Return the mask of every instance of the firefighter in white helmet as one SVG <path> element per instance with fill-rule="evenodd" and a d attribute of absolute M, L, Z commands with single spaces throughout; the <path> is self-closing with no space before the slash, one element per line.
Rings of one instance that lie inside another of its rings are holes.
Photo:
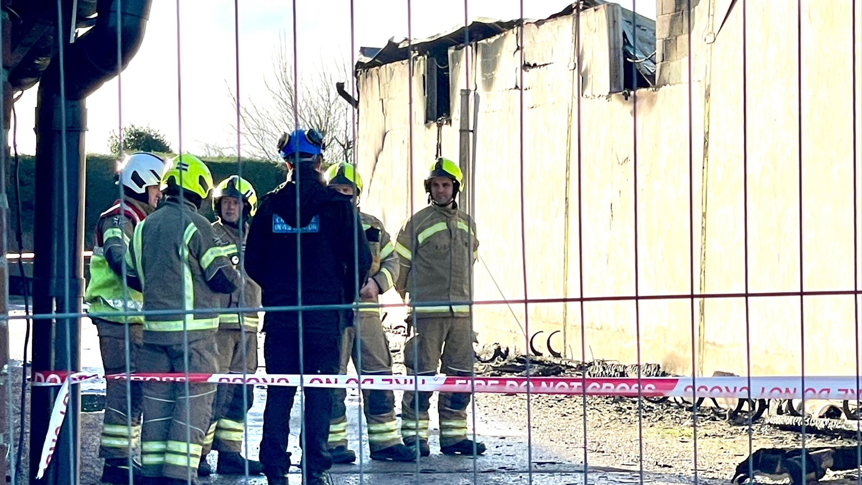
<path fill-rule="evenodd" d="M 127 315 L 126 312 L 141 312 L 142 294 L 129 286 L 123 278 L 124 257 L 136 225 L 154 210 L 161 197 L 160 181 L 164 166 L 163 160 L 152 153 L 135 153 L 125 158 L 119 168 L 118 182 L 122 187 L 122 197 L 114 202 L 100 217 L 96 225 L 93 255 L 90 261 L 90 279 L 86 289 L 85 300 L 99 335 L 101 356 L 106 375 L 137 371 L 137 359 L 142 340 L 142 317 L 138 315 Z M 100 457 L 105 459 L 101 480 L 106 483 L 123 484 L 129 483 L 129 459 L 140 435 L 142 403 L 141 383 L 121 380 L 108 380 L 106 384 L 106 404 L 101 436 Z M 138 464 L 133 462 L 132 466 L 137 468 Z"/>
<path fill-rule="evenodd" d="M 361 308 L 353 326 L 345 328 L 342 339 L 339 373 L 346 374 L 348 362 L 352 355 L 354 367 L 361 375 L 392 374 L 392 361 L 388 343 L 381 321 L 379 308 Z M 378 460 L 401 461 L 415 461 L 415 451 L 404 445 L 399 435 L 394 408 L 394 395 L 392 391 L 376 390 L 363 390 L 364 409 L 367 422 L 368 438 L 371 458 Z M 359 216 L 372 253 L 372 265 L 365 284 L 360 290 L 360 302 L 378 303 L 378 296 L 393 287 L 399 268 L 398 257 L 394 250 L 394 246 L 380 219 L 360 211 Z M 348 448 L 346 406 L 345 408 L 346 389 L 335 389 L 334 393 L 328 444 L 334 463 L 349 463 L 355 461 L 356 453 Z M 345 195 L 353 196 L 358 205 L 363 186 L 361 178 L 353 165 L 344 162 L 332 165 L 325 173 L 324 177 L 329 187 Z"/>

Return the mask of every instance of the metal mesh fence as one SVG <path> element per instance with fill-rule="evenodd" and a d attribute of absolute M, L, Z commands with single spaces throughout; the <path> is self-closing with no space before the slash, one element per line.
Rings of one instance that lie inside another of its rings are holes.
<path fill-rule="evenodd" d="M 664 1 L 626 5 L 583 0 L 531 21 L 524 0 L 493 8 L 481 2 L 377 4 L 352 0 L 312 7 L 304 2 L 273 3 L 273 12 L 290 12 L 277 54 L 273 98 L 265 108 L 248 101 L 243 53 L 254 29 L 271 29 L 271 19 L 243 16 L 248 2 L 232 1 L 233 53 L 183 49 L 189 31 L 205 38 L 209 25 L 175 1 L 176 65 L 162 64 L 158 75 L 176 77 L 176 94 L 129 92 L 123 71 L 153 32 L 150 0 L 21 2 L 4 2 L 4 129 L 12 149 L 2 165 L 2 215 L 4 264 L 5 464 L 10 483 L 492 483 L 744 482 L 766 474 L 798 483 L 825 480 L 862 483 L 859 407 L 859 125 L 859 6 L 855 2 Z M 177 128 L 178 153 L 121 154 L 112 205 L 103 207 L 93 235 L 85 233 L 87 98 L 115 78 L 118 147 L 125 144 L 128 98 L 149 96 Z M 203 118 L 185 108 L 183 97 L 208 77 L 182 67 L 196 55 L 235 66 L 226 87 L 233 102 L 231 144 L 216 163 L 195 156 L 183 132 Z M 24 247 L 16 104 L 27 89 L 16 68 L 38 44 L 41 39 L 34 169 L 33 248 Z M 323 16 L 349 32 L 349 44 L 312 59 L 306 40 Z M 357 44 L 357 22 L 408 35 L 375 48 Z M 248 191 L 262 163 L 285 166 L 285 179 Z M 443 10 L 457 27 L 427 38 L 413 34 Z M 516 19 L 491 20 L 473 11 L 509 11 Z M 327 57 L 350 62 L 347 73 L 331 71 Z M 213 177 L 215 163 L 230 164 L 232 178 Z M 98 348 L 100 367 L 88 368 Z"/>

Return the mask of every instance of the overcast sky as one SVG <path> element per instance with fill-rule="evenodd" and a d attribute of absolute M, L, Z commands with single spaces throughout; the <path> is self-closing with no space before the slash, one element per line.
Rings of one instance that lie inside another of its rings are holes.
<path fill-rule="evenodd" d="M 234 0 L 179 0 L 179 23 L 176 0 L 154 0 L 143 45 L 120 79 L 107 83 L 87 100 L 89 129 L 87 136 L 87 152 L 106 153 L 109 133 L 121 124 L 149 125 L 165 134 L 174 149 L 200 153 L 204 145 L 236 146 L 236 133 L 232 127 L 237 117 L 227 89 L 236 89 L 235 36 Z M 383 47 L 389 38 L 405 39 L 408 33 L 408 0 L 353 0 L 353 13 L 350 0 L 296 0 L 298 68 L 311 67 L 322 59 L 351 59 L 351 24 L 353 28 L 353 45 Z M 273 74 L 272 60 L 281 36 L 293 40 L 293 2 L 286 0 L 239 0 L 239 88 L 242 98 L 266 103 L 263 80 Z M 410 14 L 413 38 L 423 38 L 465 23 L 464 0 L 412 0 Z M 19 122 L 18 145 L 22 153 L 35 153 L 34 117 L 37 87 L 28 91 L 16 105 Z M 520 2 L 515 0 L 468 0 L 469 18 L 515 19 L 520 17 Z M 524 0 L 524 17 L 541 18 L 561 10 L 569 3 L 564 0 Z M 655 19 L 655 0 L 639 0 L 635 6 L 639 14 Z M 622 0 L 620 4 L 632 10 L 632 0 Z"/>

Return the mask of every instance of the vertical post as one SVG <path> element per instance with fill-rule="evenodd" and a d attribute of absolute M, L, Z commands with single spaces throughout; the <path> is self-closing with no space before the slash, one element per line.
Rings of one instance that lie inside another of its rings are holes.
<path fill-rule="evenodd" d="M 47 95 L 40 90 L 37 112 L 37 129 L 40 134 L 51 134 L 37 138 L 36 173 L 42 175 L 36 179 L 36 204 L 34 238 L 35 257 L 33 310 L 35 316 L 58 313 L 66 315 L 51 319 L 35 319 L 33 326 L 33 372 L 67 371 L 74 372 L 79 369 L 80 316 L 82 309 L 83 269 L 84 178 L 85 164 L 83 139 L 86 128 L 85 100 L 68 100 L 52 94 Z M 31 403 L 30 472 L 32 484 L 77 484 L 80 452 L 79 433 L 80 392 L 78 386 L 71 386 L 67 411 L 50 465 L 42 480 L 36 480 L 42 446 L 49 432 L 48 424 L 57 392 L 56 387 L 33 387 Z"/>
<path fill-rule="evenodd" d="M 470 100 L 471 90 L 467 89 L 463 89 L 459 91 L 461 95 L 460 112 L 459 145 L 459 167 L 462 173 L 462 182 L 459 194 L 459 206 L 465 210 L 471 207 L 470 202 L 472 195 L 471 190 L 470 192 L 472 175 L 471 170 L 470 113 Z"/>
<path fill-rule="evenodd" d="M 0 86 L 3 86 L 1 107 L 2 121 L 0 128 L 0 259 L 0 308 L 0 315 L 8 316 L 8 268 L 6 256 L 8 252 L 8 241 L 10 213 L 9 208 L 9 199 L 6 191 L 8 174 L 7 136 L 11 112 L 11 89 L 7 89 L 7 82 L 8 72 L 5 68 L 0 71 Z M 11 396 L 9 388 L 12 384 L 12 371 L 9 367 L 9 323 L 8 318 L 1 318 L 0 323 L 0 456 L 8 456 L 10 443 L 13 438 L 12 428 L 8 426 L 8 407 L 7 398 Z M 0 41 L 3 45 L 0 49 L 4 56 L 9 49 L 10 33 L 9 13 L 4 10 L 0 14 Z M 0 479 L 7 476 L 7 460 L 3 459 L 0 463 Z M 14 463 L 16 458 L 11 456 L 9 462 Z"/>

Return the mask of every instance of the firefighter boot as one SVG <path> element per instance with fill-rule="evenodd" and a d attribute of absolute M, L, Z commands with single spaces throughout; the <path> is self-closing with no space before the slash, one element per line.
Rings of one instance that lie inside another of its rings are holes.
<path fill-rule="evenodd" d="M 415 456 L 416 450 L 418 446 L 419 453 L 421 457 L 426 457 L 430 456 L 430 447 L 428 443 L 427 439 L 412 440 L 406 439 L 404 441 L 404 445 L 411 449 L 411 453 Z"/>
<path fill-rule="evenodd" d="M 356 453 L 345 446 L 337 446 L 337 447 L 329 449 L 329 452 L 332 458 L 334 464 L 345 464 L 354 463 L 356 460 Z"/>
<path fill-rule="evenodd" d="M 220 451 L 218 455 L 216 473 L 220 475 L 246 475 L 245 462 L 248 461 L 248 475 L 260 475 L 264 472 L 263 467 L 259 461 L 251 460 L 246 460 L 240 453 L 234 452 L 224 452 Z"/>
<path fill-rule="evenodd" d="M 412 448 L 400 443 L 380 450 L 370 452 L 371 459 L 385 461 L 410 462 L 416 462 L 416 455 L 415 448 Z"/>
<path fill-rule="evenodd" d="M 106 459 L 104 464 L 103 471 L 100 482 L 105 483 L 119 485 L 123 485 L 131 483 L 129 479 L 129 468 L 127 459 Z M 140 472 L 140 468 L 138 464 L 133 462 L 133 480 L 139 478 Z"/>
<path fill-rule="evenodd" d="M 482 443 L 466 439 L 450 446 L 441 447 L 441 452 L 445 455 L 468 455 L 470 456 L 474 455 L 482 455 L 486 450 L 486 446 Z M 474 449 L 474 443 L 475 445 L 475 450 Z"/>
<path fill-rule="evenodd" d="M 200 477 L 209 477 L 212 473 L 212 468 L 207 459 L 208 454 L 201 458 L 197 471 L 197 475 Z"/>

